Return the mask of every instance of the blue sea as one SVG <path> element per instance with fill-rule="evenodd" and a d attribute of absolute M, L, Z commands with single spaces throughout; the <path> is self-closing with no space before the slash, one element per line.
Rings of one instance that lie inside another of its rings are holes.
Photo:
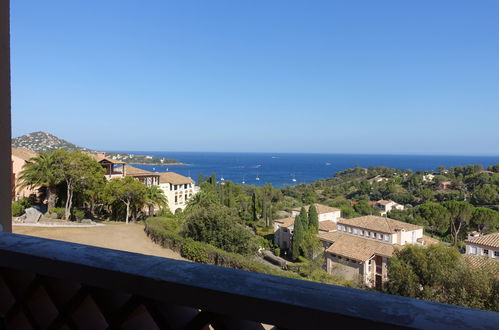
<path fill-rule="evenodd" d="M 243 183 L 257 185 L 269 183 L 276 187 L 306 183 L 310 183 L 319 179 L 329 178 L 338 171 L 357 166 L 365 167 L 376 166 L 383 166 L 402 169 L 423 170 L 436 170 L 438 166 L 448 167 L 475 164 L 479 164 L 485 167 L 495 164 L 499 164 L 499 156 L 459 156 L 383 155 L 326 154 L 242 153 L 202 152 L 154 152 L 126 151 L 126 153 L 149 155 L 159 158 L 173 158 L 189 165 L 176 165 L 137 165 L 137 167 L 154 172 L 161 172 L 172 171 L 192 178 L 197 181 L 199 173 L 208 176 L 212 173 L 216 173 L 219 181 L 223 176 L 225 181 L 230 180 L 236 183 Z"/>

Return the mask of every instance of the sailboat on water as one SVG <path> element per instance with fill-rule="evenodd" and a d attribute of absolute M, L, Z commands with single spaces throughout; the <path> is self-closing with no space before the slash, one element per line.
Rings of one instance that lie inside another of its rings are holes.
<path fill-rule="evenodd" d="M 245 177 L 243 174 L 243 177 L 242 184 L 245 184 Z"/>
<path fill-rule="evenodd" d="M 261 181 L 260 180 L 258 173 L 258 170 L 257 173 L 255 180 L 257 181 Z"/>
<path fill-rule="evenodd" d="M 292 182 L 297 182 L 294 172 L 292 175 Z"/>

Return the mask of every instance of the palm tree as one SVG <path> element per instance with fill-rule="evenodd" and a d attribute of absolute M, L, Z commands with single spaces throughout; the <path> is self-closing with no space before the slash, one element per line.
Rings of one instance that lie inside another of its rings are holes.
<path fill-rule="evenodd" d="M 153 185 L 149 187 L 148 188 L 146 196 L 146 204 L 148 205 L 149 209 L 149 216 L 152 216 L 154 212 L 154 206 L 157 206 L 161 208 L 166 207 L 168 202 L 166 197 L 162 189 L 155 185 Z"/>
<path fill-rule="evenodd" d="M 56 186 L 62 181 L 62 177 L 60 176 L 52 153 L 48 152 L 49 153 L 40 153 L 38 157 L 32 158 L 29 162 L 24 165 L 19 177 L 20 181 L 19 187 L 23 188 L 25 187 L 34 188 L 43 186 L 47 188 L 46 191 L 47 206 L 49 210 L 55 206 L 57 195 L 57 191 Z"/>

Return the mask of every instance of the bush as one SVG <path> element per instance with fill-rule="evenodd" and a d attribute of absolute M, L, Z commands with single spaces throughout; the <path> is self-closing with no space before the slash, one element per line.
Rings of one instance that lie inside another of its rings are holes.
<path fill-rule="evenodd" d="M 52 208 L 47 212 L 49 213 L 53 213 L 57 214 L 57 218 L 60 219 L 62 219 L 64 217 L 65 213 L 65 208 L 59 208 L 55 207 L 57 208 Z"/>
<path fill-rule="evenodd" d="M 85 211 L 77 209 L 73 209 L 71 213 L 72 213 L 73 218 L 77 221 L 80 221 L 85 218 Z"/>
<path fill-rule="evenodd" d="M 11 209 L 12 211 L 12 216 L 15 217 L 21 216 L 24 212 L 24 207 L 21 205 L 13 201 Z"/>

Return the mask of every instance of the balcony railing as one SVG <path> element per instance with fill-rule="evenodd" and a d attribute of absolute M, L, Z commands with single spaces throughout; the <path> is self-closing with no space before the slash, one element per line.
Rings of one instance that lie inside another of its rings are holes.
<path fill-rule="evenodd" d="M 263 329 L 263 325 L 272 325 L 279 329 L 303 329 L 379 327 L 383 328 L 494 329 L 499 323 L 499 314 L 366 291 L 285 278 L 196 263 L 187 262 L 7 233 L 0 234 L 0 328 L 14 329 L 21 328 L 43 329 L 76 328 L 102 329 L 110 328 L 145 329 L 205 329 L 209 325 L 216 329 Z"/>

